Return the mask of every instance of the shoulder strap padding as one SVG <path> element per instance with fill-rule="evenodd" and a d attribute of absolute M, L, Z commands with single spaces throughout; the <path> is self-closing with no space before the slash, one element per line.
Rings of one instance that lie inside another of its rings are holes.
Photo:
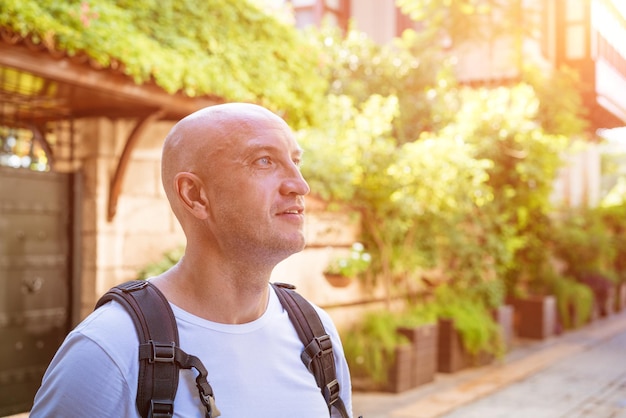
<path fill-rule="evenodd" d="M 111 300 L 115 300 L 127 309 L 135 324 L 140 342 L 140 361 L 137 400 L 137 406 L 142 416 L 151 416 L 155 418 L 173 413 L 173 404 L 178 384 L 179 365 L 174 361 L 175 355 L 175 348 L 179 343 L 178 331 L 173 313 L 166 299 L 158 289 L 147 281 L 137 280 L 124 283 L 112 288 L 98 301 L 96 308 Z"/>
<path fill-rule="evenodd" d="M 336 407 L 344 418 L 348 418 L 345 406 L 339 395 L 340 389 L 336 376 L 335 360 L 330 337 L 327 333 L 319 316 L 315 309 L 306 299 L 296 292 L 293 285 L 282 283 L 273 283 L 272 285 L 281 303 L 287 312 L 304 347 L 301 357 L 302 361 L 313 374 L 329 407 Z"/>
<path fill-rule="evenodd" d="M 179 337 L 175 317 L 165 296 L 150 282 L 142 280 L 133 280 L 111 288 L 96 304 L 96 309 L 109 301 L 115 300 L 127 310 L 135 325 L 139 340 L 139 372 L 136 404 L 142 417 L 157 418 L 173 417 L 174 401 L 178 385 L 179 371 L 181 367 L 187 369 L 195 368 L 197 372 L 196 383 L 201 401 L 206 410 L 206 418 L 216 418 L 221 414 L 216 406 L 213 391 L 207 379 L 207 370 L 198 358 L 183 351 L 179 346 Z"/>

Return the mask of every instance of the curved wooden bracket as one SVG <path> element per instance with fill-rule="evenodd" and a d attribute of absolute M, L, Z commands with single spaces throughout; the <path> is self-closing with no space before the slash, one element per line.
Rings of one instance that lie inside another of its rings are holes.
<path fill-rule="evenodd" d="M 51 170 L 54 168 L 54 155 L 53 150 L 44 133 L 45 131 L 42 127 L 36 124 L 27 124 L 27 128 L 33 133 L 33 140 L 37 141 L 44 151 L 48 160 L 48 164 Z"/>
<path fill-rule="evenodd" d="M 121 190 L 123 180 L 129 164 L 131 155 L 136 145 L 138 140 L 145 129 L 153 122 L 161 117 L 165 113 L 161 108 L 139 119 L 127 139 L 123 150 L 120 156 L 116 170 L 110 184 L 108 206 L 107 220 L 110 222 L 114 219 L 117 208 L 117 204 Z"/>

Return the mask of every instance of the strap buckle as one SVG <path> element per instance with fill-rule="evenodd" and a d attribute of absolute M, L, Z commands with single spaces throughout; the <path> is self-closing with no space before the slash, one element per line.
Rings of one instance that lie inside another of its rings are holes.
<path fill-rule="evenodd" d="M 152 399 L 150 402 L 150 409 L 148 415 L 150 417 L 155 418 L 168 417 L 172 417 L 174 409 L 172 400 L 156 400 Z"/>
<path fill-rule="evenodd" d="M 143 289 L 149 285 L 149 282 L 145 280 L 135 280 L 123 284 L 119 286 L 118 286 L 123 292 L 128 293 Z"/>
<path fill-rule="evenodd" d="M 323 394 L 324 398 L 329 406 L 333 405 L 339 399 L 340 389 L 337 379 L 335 379 L 323 387 Z"/>
<path fill-rule="evenodd" d="M 301 355 L 302 360 L 310 371 L 312 371 L 312 363 L 315 358 L 320 357 L 327 354 L 332 354 L 332 342 L 330 336 L 326 334 L 320 337 L 315 337 L 305 348 Z"/>
<path fill-rule="evenodd" d="M 168 344 L 164 343 L 159 343 L 149 340 L 148 342 L 151 348 L 150 355 L 148 359 L 149 363 L 175 363 L 175 344 L 176 343 L 172 342 Z"/>

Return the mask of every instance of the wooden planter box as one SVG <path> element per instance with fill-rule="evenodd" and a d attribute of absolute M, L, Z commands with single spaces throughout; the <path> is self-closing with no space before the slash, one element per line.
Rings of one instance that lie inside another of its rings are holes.
<path fill-rule="evenodd" d="M 394 364 L 389 373 L 389 378 L 387 390 L 391 392 L 398 393 L 403 392 L 412 388 L 412 374 L 413 352 L 412 346 L 408 345 L 396 346 L 396 356 Z"/>
<path fill-rule="evenodd" d="M 392 364 L 388 366 L 386 380 L 382 382 L 377 382 L 368 376 L 363 375 L 357 376 L 352 376 L 352 389 L 356 391 L 369 392 L 390 392 L 397 393 L 412 389 L 411 369 L 412 365 L 412 348 L 408 343 L 395 348 L 394 352 L 395 358 Z"/>
<path fill-rule="evenodd" d="M 594 296 L 594 305 L 600 317 L 609 316 L 615 312 L 615 304 L 617 289 L 615 285 L 608 279 L 601 275 L 595 274 L 591 274 L 584 277 L 579 281 L 592 289 Z"/>
<path fill-rule="evenodd" d="M 557 318 L 557 313 L 556 298 L 551 295 L 546 296 L 540 296 L 523 299 L 517 299 L 513 301 L 515 313 L 515 330 L 517 335 L 523 338 L 540 339 L 544 339 L 554 335 L 556 330 Z"/>
<path fill-rule="evenodd" d="M 623 310 L 626 309 L 626 283 L 621 283 L 616 285 L 615 306 L 616 311 L 618 312 Z"/>
<path fill-rule="evenodd" d="M 487 353 L 480 353 L 476 355 L 471 355 L 464 347 L 459 332 L 456 330 L 453 319 L 444 318 L 440 318 L 438 322 L 438 352 L 437 371 L 444 373 L 453 373 L 469 367 L 485 365 L 491 363 L 495 357 Z"/>
<path fill-rule="evenodd" d="M 583 326 L 587 323 L 592 322 L 596 320 L 600 317 L 600 313 L 599 308 L 594 302 L 592 306 L 590 311 L 589 316 L 586 321 L 582 322 L 582 315 L 580 311 L 572 304 L 568 304 L 569 323 L 567 323 L 563 317 L 561 311 L 558 312 L 559 324 L 559 330 L 564 331 L 570 329 L 574 329 L 579 328 Z"/>
<path fill-rule="evenodd" d="M 612 286 L 606 289 L 606 293 L 603 298 L 598 300 L 598 303 L 600 307 L 600 312 L 601 316 L 607 316 L 611 315 L 615 313 L 615 303 L 617 290 L 617 286 Z"/>
<path fill-rule="evenodd" d="M 492 315 L 497 324 L 501 327 L 502 337 L 503 337 L 504 347 L 507 351 L 512 347 L 514 335 L 514 307 L 509 304 L 500 306 L 492 311 Z"/>
<path fill-rule="evenodd" d="M 435 377 L 437 369 L 437 359 L 438 329 L 437 324 L 428 324 L 422 326 L 411 328 L 401 327 L 397 329 L 399 333 L 406 336 L 411 343 L 412 352 L 411 369 L 411 386 L 416 387 L 433 381 Z"/>

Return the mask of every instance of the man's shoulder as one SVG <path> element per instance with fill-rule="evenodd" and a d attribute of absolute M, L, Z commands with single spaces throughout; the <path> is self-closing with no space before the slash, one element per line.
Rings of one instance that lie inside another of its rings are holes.
<path fill-rule="evenodd" d="M 321 307 L 314 302 L 309 299 L 305 296 L 298 292 L 298 289 L 294 286 L 289 287 L 289 288 L 300 295 L 304 301 L 312 306 L 315 312 L 320 319 L 327 333 L 329 333 L 334 338 L 337 334 L 337 330 L 333 320 L 329 313 Z M 280 291 L 274 287 L 274 291 L 277 292 Z"/>
<path fill-rule="evenodd" d="M 71 331 L 55 355 L 47 370 L 37 395 L 31 416 L 35 417 L 62 416 L 66 417 L 87 416 L 134 416 L 134 398 L 136 394 L 137 368 L 137 341 L 131 320 L 121 306 L 106 305 L 93 312 Z M 112 410 L 112 404 L 116 409 Z"/>
<path fill-rule="evenodd" d="M 138 343 L 138 339 L 133 321 L 129 314 L 124 307 L 115 301 L 111 301 L 96 309 L 71 332 L 71 334 L 79 334 L 95 342 L 103 348 L 116 347 L 123 348 L 131 343 L 135 348 Z"/>

